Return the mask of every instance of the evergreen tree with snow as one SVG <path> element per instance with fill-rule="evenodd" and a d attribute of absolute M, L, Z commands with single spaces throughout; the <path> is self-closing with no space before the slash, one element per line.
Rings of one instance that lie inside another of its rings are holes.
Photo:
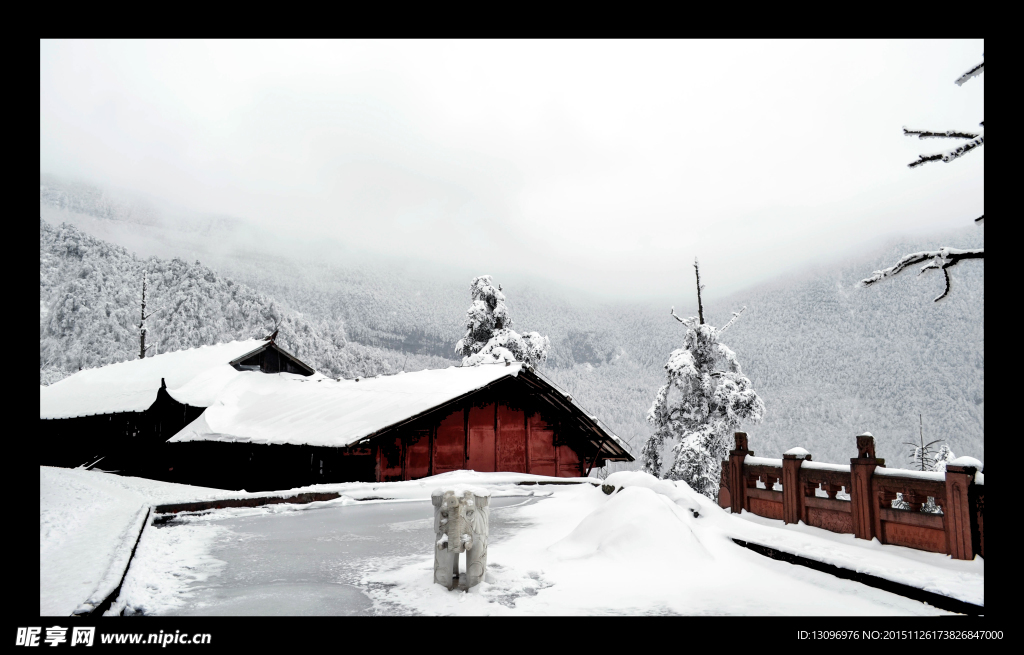
<path fill-rule="evenodd" d="M 956 458 L 955 454 L 947 444 L 943 444 L 938 450 L 933 457 L 934 462 L 932 470 L 945 473 L 947 463 Z"/>
<path fill-rule="evenodd" d="M 899 273 L 909 267 L 924 262 L 929 262 L 920 269 L 919 275 L 928 270 L 941 269 L 944 275 L 945 287 L 942 293 L 934 299 L 936 303 L 949 295 L 951 282 L 948 270 L 965 260 L 984 258 L 984 248 L 968 249 L 942 247 L 937 250 L 916 252 L 904 256 L 895 264 L 885 269 L 876 271 L 868 278 L 861 280 L 861 286 L 866 287 Z M 909 129 L 903 126 L 904 136 L 916 136 L 920 139 L 937 138 L 966 139 L 960 145 L 936 153 L 919 155 L 918 159 L 908 164 L 911 169 L 932 161 L 942 161 L 948 163 L 984 145 L 984 120 L 978 124 L 982 130 L 950 130 L 942 131 Z M 984 61 L 961 75 L 955 82 L 959 86 L 974 77 L 982 75 L 984 68 Z M 982 224 L 984 217 L 983 215 L 975 219 L 975 224 Z"/>
<path fill-rule="evenodd" d="M 517 361 L 537 366 L 546 360 L 550 344 L 549 339 L 536 332 L 531 332 L 521 335 L 510 328 L 512 322 L 505 304 L 505 297 L 500 286 L 495 287 L 491 275 L 482 275 L 473 279 L 470 285 L 472 304 L 467 311 L 466 334 L 456 343 L 455 353 L 463 357 L 463 366 L 478 365 L 482 363 L 510 362 Z"/>
<path fill-rule="evenodd" d="M 667 381 L 658 391 L 646 418 L 653 428 L 653 433 L 642 448 L 641 459 L 644 470 L 655 476 L 684 481 L 696 491 L 712 499 L 717 498 L 721 462 L 727 454 L 730 436 L 744 420 L 760 422 L 765 410 L 764 404 L 742 372 L 734 352 L 719 341 L 720 337 L 737 319 L 742 309 L 721 329 L 706 324 L 704 320 L 698 263 L 695 259 L 699 316 L 682 319 L 673 310 L 669 313 L 686 327 L 683 347 L 673 351 L 664 367 L 667 373 Z M 665 470 L 661 455 L 665 441 L 677 440 L 673 448 L 674 460 L 670 468 Z"/>

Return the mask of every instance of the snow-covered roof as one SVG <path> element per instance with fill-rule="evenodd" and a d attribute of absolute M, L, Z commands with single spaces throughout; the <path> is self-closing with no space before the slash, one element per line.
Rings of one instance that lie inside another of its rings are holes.
<path fill-rule="evenodd" d="M 537 377 L 524 374 L 524 364 L 516 362 L 445 368 L 355 380 L 332 380 L 321 377 L 273 376 L 240 373 L 226 385 L 204 413 L 171 438 L 171 442 L 202 441 L 247 442 L 266 444 L 295 444 L 346 448 L 362 439 L 409 420 L 506 378 L 516 377 L 531 378 L 533 384 L 548 384 Z M 617 446 L 601 444 L 610 457 L 631 457 L 620 439 L 570 400 L 566 400 L 578 414 L 590 421 L 597 442 L 608 436 Z M 178 391 L 188 391 L 203 384 L 198 376 L 195 381 Z M 558 393 L 549 385 L 543 389 Z"/>
<path fill-rule="evenodd" d="M 518 376 L 523 364 L 515 363 L 437 369 L 355 380 L 336 380 L 286 375 L 268 375 L 251 372 L 240 373 L 225 387 L 216 400 L 203 414 L 172 437 L 169 442 L 203 441 L 248 442 L 264 444 L 298 444 L 335 447 L 343 447 L 505 378 Z"/>
<path fill-rule="evenodd" d="M 163 379 L 172 398 L 186 404 L 202 407 L 209 405 L 224 386 L 241 373 L 228 363 L 264 346 L 268 343 L 261 339 L 250 339 L 172 352 L 81 371 L 51 385 L 40 388 L 40 418 L 45 419 L 57 419 L 110 413 L 146 411 L 155 401 Z"/>

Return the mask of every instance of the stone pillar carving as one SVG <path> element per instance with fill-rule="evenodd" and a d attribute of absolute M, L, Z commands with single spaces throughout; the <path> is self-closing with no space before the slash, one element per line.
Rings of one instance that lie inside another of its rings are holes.
<path fill-rule="evenodd" d="M 437 489 L 432 492 L 431 499 L 434 506 L 435 557 L 434 570 L 434 581 L 450 590 L 459 585 L 459 553 L 466 553 L 466 589 L 482 582 L 486 573 L 489 526 L 489 493 L 478 488 L 466 488 L 460 485 L 449 489 Z"/>
<path fill-rule="evenodd" d="M 876 536 L 879 513 L 876 500 L 872 492 L 872 478 L 875 468 L 884 465 L 884 460 L 875 457 L 874 439 L 870 432 L 857 436 L 858 458 L 851 458 L 851 487 L 848 491 L 850 495 L 853 526 L 855 537 L 869 540 Z"/>
<path fill-rule="evenodd" d="M 744 473 L 744 460 L 746 456 L 755 454 L 747 448 L 747 434 L 743 432 L 735 432 L 734 436 L 736 448 L 730 451 L 729 468 L 729 479 L 730 507 L 732 513 L 739 513 L 746 508 L 746 477 Z"/>

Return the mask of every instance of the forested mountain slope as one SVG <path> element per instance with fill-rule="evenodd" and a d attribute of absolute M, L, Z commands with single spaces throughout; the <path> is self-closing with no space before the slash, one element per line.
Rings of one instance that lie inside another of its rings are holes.
<path fill-rule="evenodd" d="M 971 227 L 939 242 L 900 243 L 833 270 L 819 271 L 801 280 L 784 280 L 731 296 L 729 304 L 715 303 L 713 318 L 723 323 L 727 317 L 726 310 L 746 305 L 748 309 L 723 340 L 740 355 L 744 368 L 769 409 L 763 424 L 750 429 L 757 453 L 774 456 L 797 444 L 809 449 L 817 460 L 843 462 L 856 455 L 853 436 L 867 429 L 873 433 L 889 466 L 907 466 L 906 449 L 899 444 L 918 439 L 918 414 L 923 415 L 925 441 L 944 439 L 956 454 L 984 458 L 984 264 L 973 261 L 952 270 L 953 292 L 940 303 L 931 302 L 944 288 L 942 273 L 933 271 L 916 278 L 912 271 L 867 289 L 855 286 L 856 282 L 910 252 L 937 245 L 982 246 L 982 229 Z"/>
<path fill-rule="evenodd" d="M 81 369 L 138 358 L 143 270 L 147 273 L 147 313 L 153 313 L 147 322 L 149 355 L 239 339 L 262 337 L 279 328 L 278 343 L 325 374 L 340 377 L 382 374 L 447 365 L 447 361 L 431 357 L 390 352 L 346 341 L 342 323 L 306 317 L 241 284 L 236 284 L 197 262 L 191 264 L 181 259 L 137 258 L 123 248 L 90 236 L 67 224 L 55 227 L 40 219 L 40 383 L 51 383 Z"/>

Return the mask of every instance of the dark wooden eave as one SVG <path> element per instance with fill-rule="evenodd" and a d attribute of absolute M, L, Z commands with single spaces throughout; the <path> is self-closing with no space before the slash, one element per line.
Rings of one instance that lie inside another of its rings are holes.
<path fill-rule="evenodd" d="M 593 418 L 585 413 L 572 399 L 536 373 L 532 368 L 524 366 L 519 375 L 522 381 L 536 390 L 538 395 L 555 408 L 571 415 L 584 435 L 590 447 L 588 452 L 581 453 L 589 462 L 593 459 L 600 459 L 608 461 L 634 461 L 634 457 Z"/>
<path fill-rule="evenodd" d="M 230 365 L 239 370 L 243 370 L 240 365 L 240 362 L 269 349 L 275 350 L 279 356 L 285 358 L 303 372 L 303 374 L 309 376 L 315 373 L 314 369 L 283 349 L 272 340 L 268 340 L 266 343 L 240 356 L 229 362 Z"/>

